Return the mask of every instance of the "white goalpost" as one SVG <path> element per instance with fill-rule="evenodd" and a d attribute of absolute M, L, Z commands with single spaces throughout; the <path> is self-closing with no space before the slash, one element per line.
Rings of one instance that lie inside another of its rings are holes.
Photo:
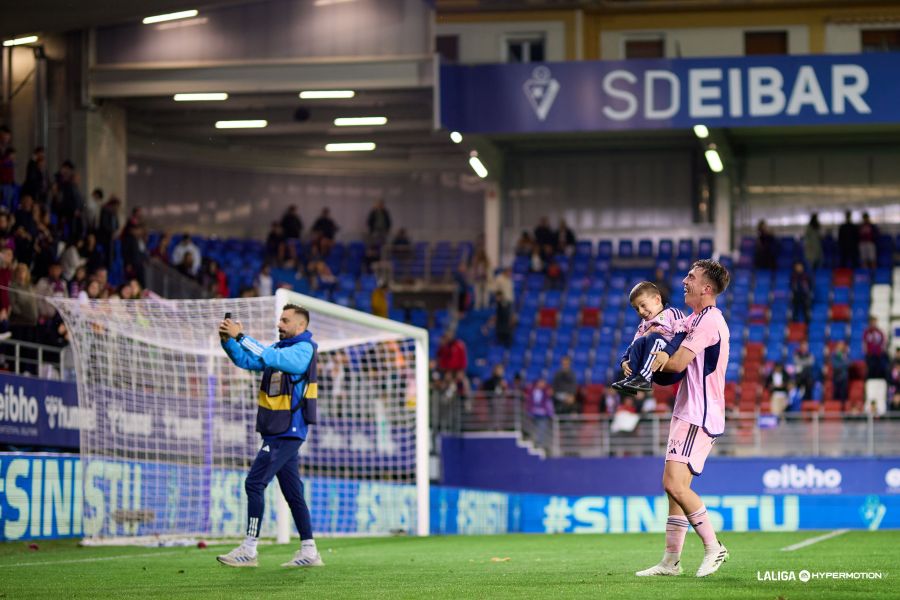
<path fill-rule="evenodd" d="M 154 537 L 241 537 L 246 526 L 246 497 L 243 486 L 249 465 L 259 448 L 259 435 L 255 432 L 256 392 L 261 375 L 234 367 L 220 346 L 216 328 L 227 311 L 243 323 L 245 333 L 267 345 L 277 340 L 276 321 L 285 303 L 301 304 L 311 312 L 309 329 L 318 345 L 318 419 L 300 450 L 301 476 L 316 535 L 378 535 L 395 533 L 429 535 L 428 331 L 285 290 L 272 297 L 250 299 L 99 301 L 52 299 L 68 327 L 75 356 L 79 406 L 91 416 L 81 434 L 82 497 L 84 538 L 96 541 Z M 295 527 L 275 481 L 268 487 L 261 535 L 287 542 Z"/>

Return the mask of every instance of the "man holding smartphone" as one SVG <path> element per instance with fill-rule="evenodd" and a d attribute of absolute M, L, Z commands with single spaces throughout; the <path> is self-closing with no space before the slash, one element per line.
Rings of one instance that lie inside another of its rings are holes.
<path fill-rule="evenodd" d="M 227 554 L 218 556 L 216 560 L 225 565 L 235 567 L 258 567 L 257 544 L 264 507 L 264 491 L 273 478 L 277 476 L 281 489 L 290 508 L 301 538 L 301 549 L 283 567 L 307 567 L 324 566 L 313 539 L 310 513 L 303 494 L 303 484 L 299 477 L 299 448 L 307 437 L 308 425 L 315 422 L 317 346 L 308 330 L 309 312 L 303 307 L 287 303 L 283 310 L 278 323 L 279 342 L 266 346 L 244 334 L 240 322 L 232 320 L 229 312 L 218 328 L 223 348 L 236 367 L 263 372 L 258 398 L 259 402 L 256 429 L 262 435 L 262 445 L 252 465 L 245 484 L 248 501 L 248 521 L 246 538 L 242 544 Z"/>

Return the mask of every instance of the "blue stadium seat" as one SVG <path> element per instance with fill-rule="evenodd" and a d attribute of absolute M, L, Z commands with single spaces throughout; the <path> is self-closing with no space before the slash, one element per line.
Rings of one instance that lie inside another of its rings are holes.
<path fill-rule="evenodd" d="M 658 246 L 657 257 L 661 259 L 671 259 L 673 256 L 673 241 L 670 239 L 661 239 Z"/>
<path fill-rule="evenodd" d="M 698 253 L 697 258 L 702 259 L 711 258 L 713 254 L 713 240 L 708 238 L 700 238 L 698 245 Z"/>
<path fill-rule="evenodd" d="M 613 248 L 612 241 L 608 240 L 600 240 L 598 243 L 598 248 L 597 259 L 604 259 L 608 260 L 612 258 L 613 254 Z"/>
<path fill-rule="evenodd" d="M 634 255 L 634 245 L 632 240 L 628 239 L 620 239 L 618 245 L 618 253 L 619 257 L 624 258 L 632 258 Z"/>
<path fill-rule="evenodd" d="M 638 244 L 638 256 L 642 258 L 651 258 L 653 255 L 653 244 L 652 240 L 648 239 L 641 239 Z"/>
<path fill-rule="evenodd" d="M 846 342 L 849 337 L 849 329 L 846 323 L 834 322 L 829 325 L 828 338 L 831 341 L 836 341 L 841 340 Z"/>
<path fill-rule="evenodd" d="M 680 260 L 692 260 L 694 257 L 694 243 L 693 239 L 681 239 L 678 243 L 678 252 L 676 258 Z"/>

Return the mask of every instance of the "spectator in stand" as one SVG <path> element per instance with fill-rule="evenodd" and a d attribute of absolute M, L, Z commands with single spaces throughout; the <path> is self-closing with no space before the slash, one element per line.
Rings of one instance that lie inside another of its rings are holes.
<path fill-rule="evenodd" d="M 815 381 L 817 379 L 816 375 L 815 356 L 810 352 L 808 342 L 804 340 L 800 342 L 797 350 L 794 354 L 794 372 L 797 384 L 801 391 L 803 400 L 812 398 Z"/>
<path fill-rule="evenodd" d="M 144 230 L 138 219 L 126 226 L 122 236 L 121 247 L 125 276 L 128 278 L 134 278 L 143 286 L 145 281 L 144 276 L 144 264 L 147 258 L 147 255 Z"/>
<path fill-rule="evenodd" d="M 202 256 L 200 250 L 192 240 L 189 233 L 184 233 L 181 239 L 172 252 L 172 264 L 177 265 L 181 270 L 185 265 L 185 255 L 192 255 L 189 268 L 189 276 L 196 279 L 202 263 Z"/>
<path fill-rule="evenodd" d="M 764 269 L 773 270 L 776 268 L 777 248 L 777 243 L 774 235 L 771 233 L 765 220 L 759 220 L 757 227 L 758 237 L 754 260 L 754 264 L 757 269 Z"/>
<path fill-rule="evenodd" d="M 299 215 L 296 205 L 290 205 L 283 215 L 280 223 L 284 237 L 289 240 L 301 240 L 303 228 L 303 223 Z"/>
<path fill-rule="evenodd" d="M 181 262 L 177 263 L 173 263 L 181 274 L 191 279 L 195 280 L 197 279 L 195 275 L 198 271 L 198 269 L 194 262 L 194 254 L 186 251 L 181 257 Z"/>
<path fill-rule="evenodd" d="M 889 391 L 888 395 L 889 401 L 889 409 L 893 411 L 900 411 L 900 348 L 897 348 L 890 368 L 889 377 Z"/>
<path fill-rule="evenodd" d="M 27 264 L 19 263 L 15 267 L 12 281 L 10 285 L 10 299 L 9 322 L 13 337 L 18 340 L 34 342 L 37 338 L 38 310 L 37 297 L 31 279 L 31 274 Z"/>
<path fill-rule="evenodd" d="M 372 291 L 371 296 L 372 314 L 384 318 L 388 318 L 389 314 L 389 310 L 388 289 L 387 284 L 383 281 L 379 281 L 377 287 Z"/>
<path fill-rule="evenodd" d="M 542 258 L 547 259 L 551 257 L 556 253 L 557 247 L 557 236 L 553 231 L 550 225 L 548 217 L 545 216 L 540 219 L 538 224 L 534 230 L 534 236 L 535 244 Z"/>
<path fill-rule="evenodd" d="M 411 240 L 405 228 L 400 228 L 396 235 L 394 237 L 392 243 L 392 247 L 395 252 L 400 249 L 409 249 L 411 246 Z"/>
<path fill-rule="evenodd" d="M 49 267 L 47 275 L 39 280 L 34 289 L 36 294 L 43 297 L 64 298 L 68 298 L 68 282 L 62 278 L 62 265 L 58 262 L 53 262 Z M 52 319 L 56 312 L 54 306 L 44 300 L 38 302 L 39 317 L 39 321 L 45 323 Z"/>
<path fill-rule="evenodd" d="M 101 266 L 91 273 L 90 277 L 97 280 L 100 285 L 100 293 L 99 297 L 102 299 L 108 298 L 112 293 L 114 291 L 108 280 L 108 270 L 104 267 Z"/>
<path fill-rule="evenodd" d="M 555 414 L 573 414 L 578 412 L 577 397 L 577 391 L 578 385 L 575 373 L 571 367 L 571 360 L 567 355 L 561 359 L 560 367 L 554 375 L 551 384 L 553 392 L 554 410 Z"/>
<path fill-rule="evenodd" d="M 468 364 L 466 347 L 464 342 L 456 337 L 455 331 L 450 330 L 442 337 L 440 345 L 437 352 L 438 368 L 443 372 L 465 372 Z"/>
<path fill-rule="evenodd" d="M 63 270 L 62 277 L 68 281 L 72 281 L 75 276 L 77 270 L 85 265 L 87 261 L 82 257 L 79 250 L 79 246 L 83 244 L 83 240 L 73 241 L 71 240 L 65 244 L 65 249 L 60 257 L 60 262 Z"/>
<path fill-rule="evenodd" d="M 838 230 L 838 238 L 839 262 L 839 267 L 856 268 L 859 262 L 859 227 L 852 220 L 852 211 L 848 210 L 845 213 L 845 222 L 841 224 Z"/>
<path fill-rule="evenodd" d="M 474 309 L 479 310 L 487 308 L 490 302 L 489 280 L 491 269 L 490 262 L 484 247 L 481 244 L 476 251 L 471 263 L 470 275 L 474 291 Z"/>
<path fill-rule="evenodd" d="M 793 412 L 797 412 L 802 410 L 803 394 L 802 388 L 792 379 L 788 379 L 787 401 L 787 405 L 784 411 Z"/>
<path fill-rule="evenodd" d="M 535 242 L 530 232 L 523 230 L 515 246 L 515 252 L 516 256 L 522 256 L 531 257 L 535 249 Z"/>
<path fill-rule="evenodd" d="M 311 287 L 316 290 L 330 294 L 334 291 L 338 281 L 331 270 L 327 263 L 319 258 L 313 258 L 307 266 L 308 273 L 310 278 Z"/>
<path fill-rule="evenodd" d="M 887 338 L 883 331 L 878 327 L 877 317 L 870 315 L 868 325 L 863 334 L 863 346 L 867 368 L 867 379 L 882 379 L 886 377 L 887 363 L 888 359 L 887 354 Z"/>
<path fill-rule="evenodd" d="M 370 238 L 369 244 L 379 247 L 383 246 L 388 238 L 392 225 L 391 217 L 389 211 L 387 210 L 383 199 L 379 199 L 367 217 L 367 224 Z"/>
<path fill-rule="evenodd" d="M 172 237 L 168 232 L 162 232 L 162 233 L 155 247 L 150 251 L 150 257 L 158 260 L 166 264 L 170 264 L 170 259 L 168 251 L 169 246 L 171 245 Z"/>
<path fill-rule="evenodd" d="M 533 248 L 530 260 L 530 273 L 544 273 L 545 267 L 544 261 L 538 248 L 536 244 Z"/>
<path fill-rule="evenodd" d="M 555 248 L 558 253 L 562 253 L 570 256 L 575 253 L 576 242 L 576 238 L 573 231 L 568 226 L 565 220 L 561 219 L 559 222 L 559 227 L 555 234 L 556 240 Z"/>
<path fill-rule="evenodd" d="M 254 282 L 254 286 L 257 296 L 262 297 L 272 296 L 273 292 L 273 279 L 271 273 L 271 267 L 267 264 L 263 264 L 261 270 L 257 275 Z"/>
<path fill-rule="evenodd" d="M 546 278 L 549 288 L 554 289 L 563 290 L 565 287 L 565 274 L 560 264 L 555 257 L 551 257 L 546 264 L 545 272 Z"/>
<path fill-rule="evenodd" d="M 803 239 L 804 258 L 809 269 L 814 270 L 821 268 L 823 265 L 823 253 L 821 229 L 817 213 L 812 213 L 804 232 Z"/>
<path fill-rule="evenodd" d="M 87 284 L 78 294 L 78 302 L 84 304 L 90 301 L 99 299 L 101 290 L 100 286 L 100 282 L 95 279 L 88 279 Z"/>
<path fill-rule="evenodd" d="M 456 286 L 457 300 L 457 309 L 460 314 L 467 312 L 472 307 L 472 299 L 470 291 L 471 285 L 469 279 L 469 272 L 467 266 L 463 261 L 453 273 L 453 279 Z"/>
<path fill-rule="evenodd" d="M 289 256 L 288 246 L 282 225 L 277 221 L 273 221 L 265 245 L 265 260 L 271 264 L 282 266 Z"/>
<path fill-rule="evenodd" d="M 85 289 L 90 281 L 87 275 L 87 268 L 84 266 L 78 266 L 73 275 L 69 280 L 69 287 L 68 291 L 70 299 L 79 297 L 81 291 Z"/>
<path fill-rule="evenodd" d="M 7 246 L 0 248 L 0 310 L 4 310 L 8 311 L 10 307 L 10 297 L 8 288 L 12 281 L 14 272 L 15 264 L 13 249 Z"/>
<path fill-rule="evenodd" d="M 850 362 L 847 353 L 846 344 L 842 341 L 838 341 L 835 345 L 831 354 L 832 379 L 833 387 L 833 398 L 845 403 L 848 397 L 849 377 L 849 370 Z"/>
<path fill-rule="evenodd" d="M 13 215 L 14 223 L 16 228 L 24 228 L 32 239 L 37 235 L 37 224 L 34 215 L 34 202 L 32 197 L 27 195 L 22 195 L 19 201 L 19 205 Z"/>
<path fill-rule="evenodd" d="M 322 211 L 320 215 L 314 223 L 312 227 L 313 239 L 313 244 L 317 246 L 321 256 L 327 256 L 334 244 L 335 237 L 339 228 L 330 215 L 330 211 L 327 207 L 322 209 Z"/>
<path fill-rule="evenodd" d="M 50 214 L 47 208 L 41 205 L 35 205 L 33 212 L 37 232 L 34 242 L 34 260 L 32 264 L 32 276 L 38 278 L 45 276 L 51 263 L 57 260 L 58 240 L 51 228 L 51 223 Z"/>
<path fill-rule="evenodd" d="M 99 225 L 100 213 L 104 204 L 104 191 L 100 188 L 95 188 L 86 200 L 84 214 L 86 227 L 88 231 L 96 231 Z"/>
<path fill-rule="evenodd" d="M 496 306 L 494 319 L 495 323 L 495 333 L 497 342 L 508 349 L 512 344 L 513 333 L 515 325 L 515 316 L 513 303 L 501 291 L 496 296 Z"/>
<path fill-rule="evenodd" d="M 67 238 L 76 236 L 79 229 L 83 231 L 83 226 L 75 223 L 76 218 L 80 218 L 84 212 L 84 202 L 79 187 L 79 176 L 72 161 L 66 159 L 62 164 L 55 178 L 59 190 L 58 203 L 53 209 L 59 222 L 59 229 Z"/>
<path fill-rule="evenodd" d="M 793 322 L 810 323 L 810 312 L 812 300 L 812 282 L 801 261 L 797 261 L 794 266 L 794 271 L 791 278 L 792 306 L 793 307 L 792 316 Z"/>
<path fill-rule="evenodd" d="M 541 377 L 528 388 L 525 394 L 526 412 L 534 422 L 534 438 L 537 446 L 545 448 L 549 445 L 551 424 L 552 418 L 555 414 L 552 398 L 552 392 L 545 379 Z"/>
<path fill-rule="evenodd" d="M 492 293 L 496 296 L 502 293 L 503 297 L 508 300 L 514 305 L 515 299 L 514 285 L 512 277 L 512 270 L 509 266 L 499 270 L 494 278 L 491 287 Z"/>
<path fill-rule="evenodd" d="M 656 287 L 660 295 L 662 304 L 664 307 L 668 305 L 671 299 L 672 295 L 671 287 L 665 276 L 665 271 L 662 266 L 658 266 L 655 271 L 654 279 L 652 282 Z"/>
<path fill-rule="evenodd" d="M 868 212 L 864 212 L 862 216 L 862 222 L 858 229 L 859 247 L 858 251 L 862 268 L 874 269 L 877 267 L 877 242 L 879 235 L 879 231 L 876 225 L 872 223 Z"/>
<path fill-rule="evenodd" d="M 103 204 L 98 221 L 97 236 L 97 242 L 100 246 L 105 260 L 105 266 L 110 269 L 114 260 L 113 251 L 113 240 L 118 236 L 120 227 L 119 213 L 121 202 L 116 196 L 112 196 Z"/>
<path fill-rule="evenodd" d="M 97 243 L 97 236 L 93 233 L 88 233 L 84 242 L 79 249 L 81 256 L 86 262 L 86 266 L 89 273 L 95 272 L 98 269 L 106 266 L 106 260 L 104 255 Z"/>
<path fill-rule="evenodd" d="M 13 229 L 11 221 L 12 215 L 4 208 L 0 207 L 0 237 L 10 248 L 14 248 L 14 242 L 10 244 L 11 239 L 13 236 Z"/>
<path fill-rule="evenodd" d="M 788 403 L 788 397 L 789 377 L 781 363 L 776 363 L 773 368 L 766 381 L 766 388 L 770 394 L 770 399 L 771 413 L 775 415 L 781 415 L 784 411 Z"/>
<path fill-rule="evenodd" d="M 0 153 L 0 205 L 8 210 L 13 210 L 16 196 L 15 179 L 15 150 L 10 145 Z"/>
<path fill-rule="evenodd" d="M 230 292 L 227 277 L 224 271 L 220 269 L 217 261 L 213 260 L 209 260 L 204 271 L 202 279 L 202 285 L 211 293 L 213 298 L 229 298 Z"/>
<path fill-rule="evenodd" d="M 497 364 L 493 367 L 491 376 L 482 383 L 481 391 L 488 395 L 494 429 L 501 429 L 504 424 L 502 418 L 506 412 L 505 407 L 506 401 L 509 390 L 509 386 L 504 375 L 504 366 L 501 364 Z"/>
<path fill-rule="evenodd" d="M 45 151 L 42 146 L 38 146 L 33 150 L 32 155 L 26 167 L 26 175 L 22 185 L 21 193 L 31 195 L 39 204 L 46 204 L 48 195 L 49 187 L 48 175 L 46 171 L 46 160 Z"/>

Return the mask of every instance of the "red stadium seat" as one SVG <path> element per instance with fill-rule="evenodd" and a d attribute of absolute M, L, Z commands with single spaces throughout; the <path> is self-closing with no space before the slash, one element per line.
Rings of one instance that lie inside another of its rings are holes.
<path fill-rule="evenodd" d="M 583 307 L 581 310 L 581 314 L 580 318 L 582 327 L 600 327 L 600 313 L 598 308 L 594 307 Z"/>
<path fill-rule="evenodd" d="M 798 322 L 793 322 L 788 325 L 788 335 L 787 342 L 800 342 L 806 340 L 808 335 L 808 327 L 806 323 Z"/>
<path fill-rule="evenodd" d="M 769 322 L 769 309 L 767 305 L 761 304 L 752 304 L 748 310 L 748 319 L 750 323 L 763 324 Z"/>
<path fill-rule="evenodd" d="M 853 284 L 853 270 L 848 268 L 840 268 L 834 270 L 832 280 L 832 287 L 851 287 Z"/>
<path fill-rule="evenodd" d="M 558 310 L 554 308 L 541 308 L 538 315 L 538 326 L 546 328 L 556 328 L 558 321 Z"/>
<path fill-rule="evenodd" d="M 802 402 L 801 407 L 802 412 L 810 413 L 815 412 L 819 412 L 820 406 L 818 402 L 813 400 L 806 400 Z"/>
<path fill-rule="evenodd" d="M 851 317 L 851 310 L 849 305 L 843 304 L 836 304 L 831 307 L 831 319 L 834 321 L 849 321 Z"/>

